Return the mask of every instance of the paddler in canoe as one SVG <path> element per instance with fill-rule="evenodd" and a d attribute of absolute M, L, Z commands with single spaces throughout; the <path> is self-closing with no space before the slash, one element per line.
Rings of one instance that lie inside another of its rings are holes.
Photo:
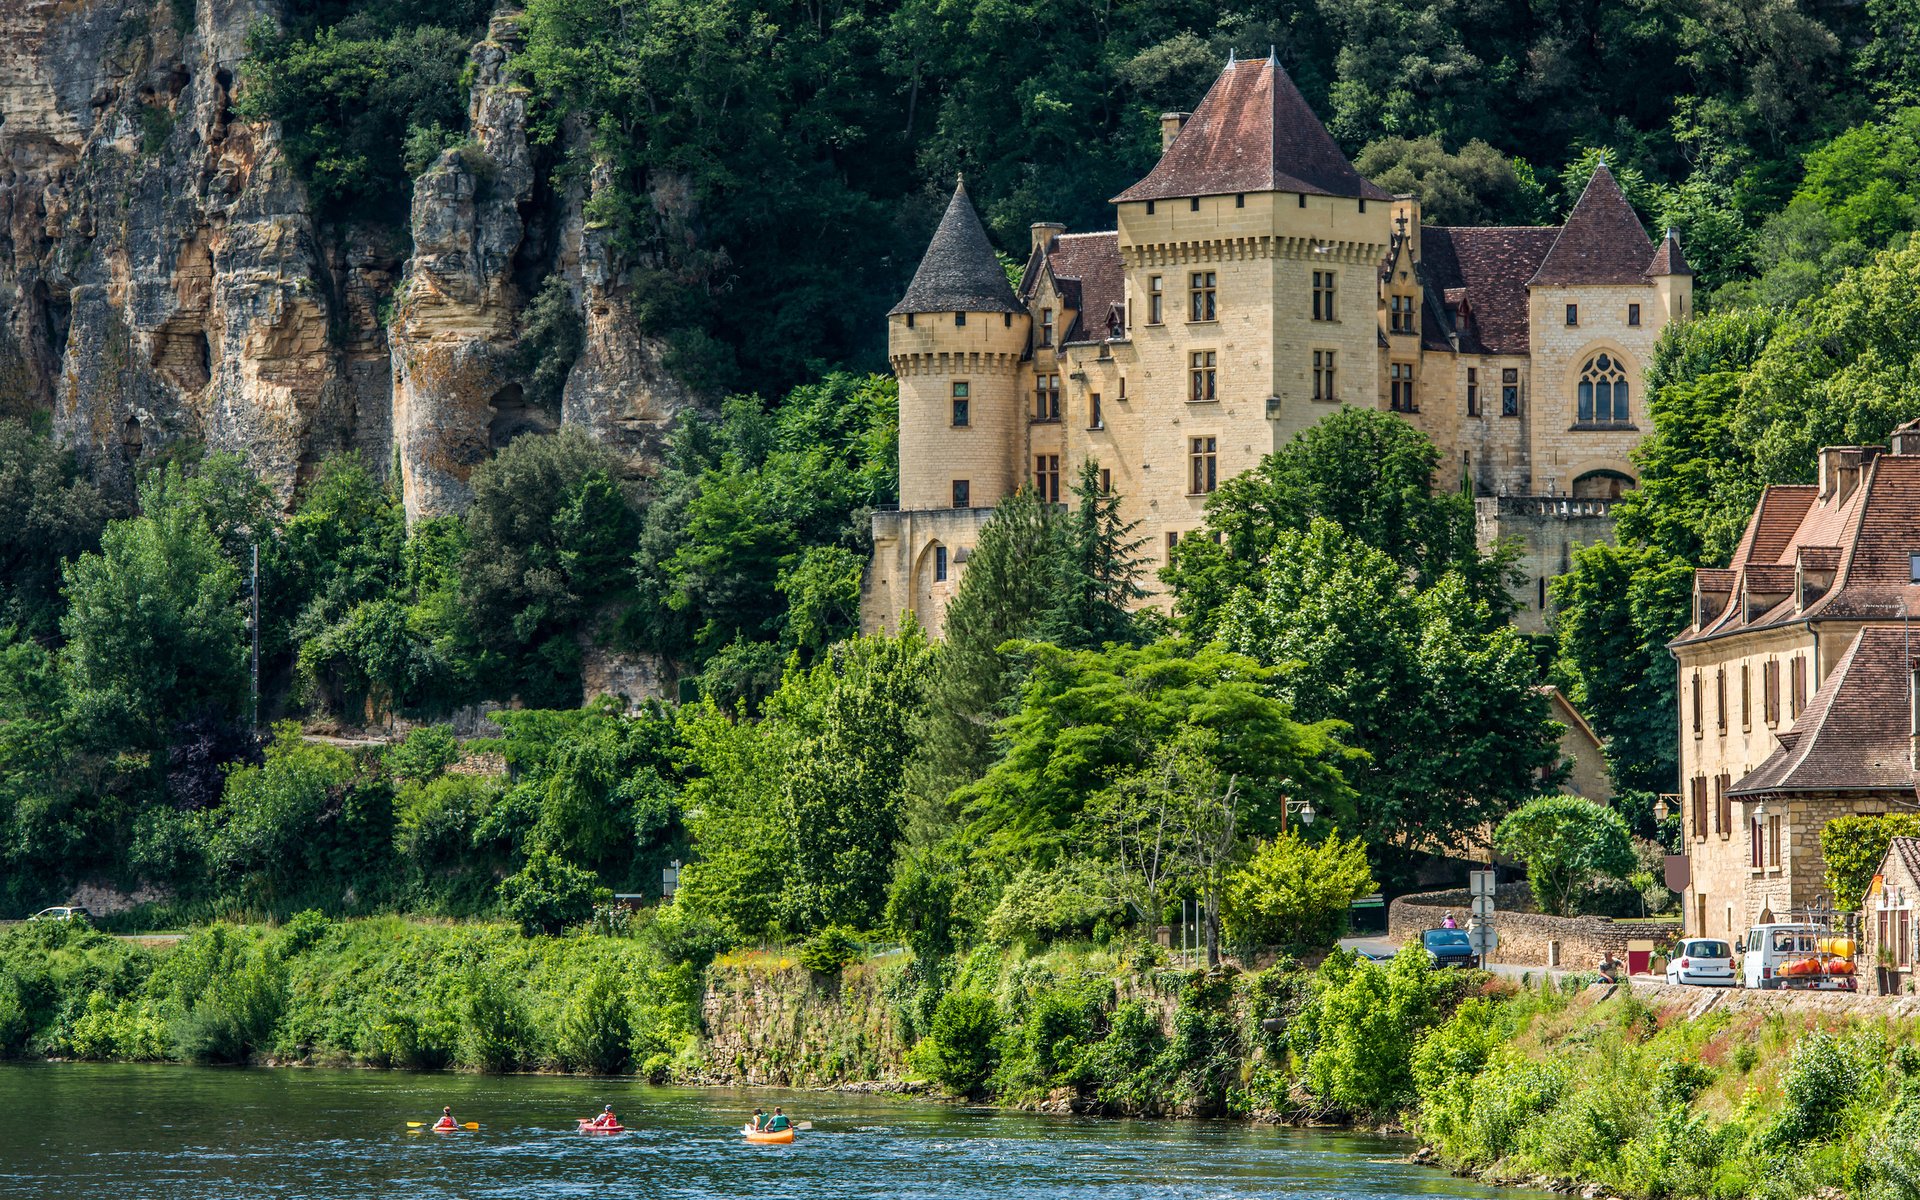
<path fill-rule="evenodd" d="M 456 1129 L 460 1126 L 452 1113 L 450 1106 L 444 1106 L 442 1116 L 432 1127 L 437 1131 L 451 1131 Z"/>
<path fill-rule="evenodd" d="M 603 1112 L 591 1121 L 590 1126 L 594 1128 L 605 1129 L 617 1129 L 622 1127 L 611 1105 L 605 1105 Z"/>
<path fill-rule="evenodd" d="M 748 1128 L 752 1132 L 765 1131 L 767 1118 L 765 1112 L 759 1107 L 755 1107 Z"/>
<path fill-rule="evenodd" d="M 766 1131 L 776 1133 L 790 1130 L 792 1126 L 789 1118 L 784 1115 L 780 1107 L 776 1105 L 772 1115 L 765 1124 Z"/>

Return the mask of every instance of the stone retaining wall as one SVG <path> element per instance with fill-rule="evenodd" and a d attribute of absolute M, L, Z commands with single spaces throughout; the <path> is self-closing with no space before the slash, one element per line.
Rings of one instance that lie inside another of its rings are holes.
<path fill-rule="evenodd" d="M 906 955 L 894 955 L 847 967 L 838 977 L 818 976 L 789 959 L 756 956 L 752 962 L 720 963 L 709 969 L 702 1007 L 703 1034 L 699 1048 L 699 1082 L 760 1086 L 816 1086 L 899 1079 L 907 1049 L 885 992 L 886 981 L 906 965 Z"/>
<path fill-rule="evenodd" d="M 1634 996 L 1664 1010 L 1695 1019 L 1714 1012 L 1757 1011 L 1825 1014 L 1842 1017 L 1901 1018 L 1920 1017 L 1920 996 L 1883 996 L 1852 992 L 1821 992 L 1672 986 L 1638 976 L 1629 982 Z"/>
<path fill-rule="evenodd" d="M 1525 885 L 1505 885 L 1499 890 L 1495 923 L 1501 939 L 1492 959 L 1495 963 L 1580 969 L 1597 968 L 1609 953 L 1624 964 L 1630 940 L 1650 939 L 1658 943 L 1673 937 L 1680 927 L 1674 922 L 1618 920 L 1602 917 L 1561 918 L 1517 910 L 1531 899 Z M 1389 907 L 1388 937 L 1403 942 L 1417 939 L 1422 931 L 1440 926 L 1447 911 L 1464 927 L 1470 911 L 1470 897 L 1464 889 L 1407 895 L 1394 900 Z"/>

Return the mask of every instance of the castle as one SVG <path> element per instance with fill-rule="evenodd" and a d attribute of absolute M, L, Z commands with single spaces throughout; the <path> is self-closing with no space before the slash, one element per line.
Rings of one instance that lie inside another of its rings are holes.
<path fill-rule="evenodd" d="M 1145 177 L 1115 197 L 1116 229 L 1088 234 L 1037 222 L 1018 289 L 1011 287 L 961 182 L 903 299 L 888 313 L 890 362 L 900 384 L 900 508 L 877 514 L 862 615 L 864 629 L 896 628 L 911 615 L 936 634 L 977 535 L 998 500 L 1027 485 L 1047 501 L 1064 502 L 1087 459 L 1144 542 L 1149 604 L 1167 601 L 1152 578 L 1178 540 L 1202 527 L 1207 495 L 1340 405 L 1388 408 L 1430 435 L 1441 455 L 1439 487 L 1472 483 L 1482 539 L 1516 533 L 1524 543 L 1521 627 L 1544 627 L 1547 579 L 1566 570 L 1573 545 L 1610 538 L 1609 501 L 1637 479 L 1629 455 L 1646 427 L 1642 376 L 1662 327 L 1690 311 L 1692 272 L 1671 232 L 1656 247 L 1603 163 L 1561 227 L 1424 227 L 1416 198 L 1389 194 L 1357 173 L 1275 59 L 1229 62 L 1194 112 L 1162 115 L 1162 157 Z"/>

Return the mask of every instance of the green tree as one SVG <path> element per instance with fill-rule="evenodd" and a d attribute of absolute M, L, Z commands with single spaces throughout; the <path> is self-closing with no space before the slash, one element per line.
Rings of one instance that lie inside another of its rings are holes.
<path fill-rule="evenodd" d="M 784 772 L 792 760 L 790 745 L 798 733 L 783 722 L 751 723 L 741 711 L 727 712 L 710 698 L 683 711 L 680 724 L 687 774 L 683 802 L 696 856 L 683 868 L 675 905 L 714 922 L 732 945 L 776 935 L 783 928 L 779 902 L 786 890 L 795 852 L 791 824 L 784 818 L 779 801 Z"/>
<path fill-rule="evenodd" d="M 1612 809 L 1575 795 L 1538 796 L 1504 818 L 1495 830 L 1494 845 L 1499 851 L 1527 864 L 1530 888 L 1542 912 L 1559 916 L 1575 915 L 1581 900 L 1598 878 L 1622 879 L 1637 865 L 1630 834 L 1622 817 Z"/>
<path fill-rule="evenodd" d="M 1558 763 L 1558 728 L 1536 686 L 1534 657 L 1513 627 L 1495 624 L 1457 576 L 1449 575 L 1418 591 L 1402 567 L 1325 520 L 1316 519 L 1304 533 L 1282 533 L 1264 570 L 1239 588 L 1218 627 L 1227 647 L 1267 664 L 1297 664 L 1281 677 L 1281 691 L 1302 720 L 1336 721 L 1349 728 L 1345 741 L 1368 755 L 1347 772 L 1358 801 L 1328 813 L 1375 848 L 1404 852 L 1463 842 L 1537 790 L 1539 777 Z"/>
<path fill-rule="evenodd" d="M 1819 835 L 1821 852 L 1825 865 L 1825 885 L 1837 908 L 1851 911 L 1861 907 L 1874 877 L 1878 872 L 1894 837 L 1920 837 L 1920 814 L 1890 813 L 1876 816 L 1849 816 L 1836 818 L 1822 827 Z"/>
<path fill-rule="evenodd" d="M 1419 137 L 1388 137 L 1369 143 L 1352 162 L 1359 173 L 1392 193 L 1413 193 L 1420 201 L 1422 222 L 1443 225 L 1534 224 L 1545 217 L 1546 200 L 1530 169 L 1517 171 L 1515 163 L 1483 140 L 1471 140 L 1454 153 L 1447 153 L 1438 135 Z"/>
<path fill-rule="evenodd" d="M 525 935 L 556 935 L 569 926 L 584 922 L 592 913 L 596 897 L 603 892 L 592 872 L 570 862 L 549 847 L 537 846 L 529 853 L 524 868 L 501 882 L 499 890 L 503 909 L 520 924 Z"/>
<path fill-rule="evenodd" d="M 205 711 L 227 716 L 238 715 L 247 693 L 247 640 L 245 618 L 239 603 L 240 576 L 192 495 L 192 484 L 175 465 L 149 476 L 140 489 L 140 516 L 108 525 L 99 552 L 83 554 L 65 567 L 66 613 L 60 625 L 67 641 L 63 661 L 76 715 L 76 729 L 98 744 L 162 749 L 175 723 Z"/>
<path fill-rule="evenodd" d="M 1326 947 L 1334 944 L 1347 928 L 1347 917 L 1353 901 L 1377 889 L 1361 838 L 1341 839 L 1336 831 L 1316 843 L 1292 833 L 1263 842 L 1228 882 L 1223 913 L 1228 933 L 1240 944 Z"/>
<path fill-rule="evenodd" d="M 97 488 L 80 476 L 70 455 L 56 448 L 51 438 L 14 419 L 0 419 L 0 626 L 12 626 L 24 634 L 43 637 L 52 634 L 58 625 L 63 563 L 96 546 L 106 519 L 106 506 Z"/>
<path fill-rule="evenodd" d="M 1296 1022 L 1298 1041 L 1307 1048 L 1302 1076 L 1307 1090 L 1318 1100 L 1348 1114 L 1393 1114 L 1414 1100 L 1413 1057 L 1424 1033 L 1444 1021 L 1447 986 L 1432 969 L 1423 946 L 1411 942 L 1385 968 L 1347 952 L 1336 951 L 1316 970 L 1309 1002 Z"/>
<path fill-rule="evenodd" d="M 1207 523 L 1201 534 L 1181 539 L 1161 577 L 1175 589 L 1175 609 L 1195 637 L 1212 637 L 1228 603 L 1244 582 L 1270 564 L 1287 534 L 1305 531 L 1316 519 L 1335 522 L 1356 540 L 1379 551 L 1426 586 L 1451 570 L 1461 573 L 1477 599 L 1489 606 L 1489 621 L 1505 618 L 1514 605 L 1505 587 L 1512 560 L 1509 549 L 1484 558 L 1476 548 L 1472 500 L 1468 496 L 1433 491 L 1439 455 L 1424 433 L 1389 413 L 1344 407 L 1308 428 L 1252 471 L 1226 481 L 1207 501 Z"/>
<path fill-rule="evenodd" d="M 1072 490 L 1074 504 L 1061 522 L 1059 533 L 1062 541 L 1057 586 L 1051 605 L 1039 622 L 1038 637 L 1071 649 L 1095 649 L 1105 644 L 1136 642 L 1141 628 L 1132 610 L 1146 593 L 1139 584 L 1140 550 L 1145 540 L 1133 536 L 1140 522 L 1124 522 L 1119 515 L 1120 496 L 1100 490 L 1098 462 L 1088 457 Z"/>

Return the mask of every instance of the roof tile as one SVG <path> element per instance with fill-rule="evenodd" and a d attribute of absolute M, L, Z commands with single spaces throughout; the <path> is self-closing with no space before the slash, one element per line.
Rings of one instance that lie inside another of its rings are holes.
<path fill-rule="evenodd" d="M 1018 313 L 1024 311 L 1015 297 L 998 258 L 971 203 L 962 180 L 958 185 L 906 292 L 888 315 L 950 311 Z"/>
<path fill-rule="evenodd" d="M 1899 625 L 1862 627 L 1794 724 L 1791 735 L 1760 766 L 1736 783 L 1730 794 L 1738 796 L 1785 791 L 1911 790 L 1916 782 L 1911 760 L 1908 699 L 1911 634 Z"/>
<path fill-rule="evenodd" d="M 1448 308 L 1454 311 L 1464 353 L 1527 354 L 1530 342 L 1527 280 L 1540 267 L 1560 230 L 1554 227 L 1429 227 L 1421 230 L 1421 274 L 1427 289 L 1443 291 Z M 1464 315 L 1454 297 L 1456 292 L 1465 299 Z"/>
<path fill-rule="evenodd" d="M 1654 245 L 1605 162 L 1599 163 L 1542 264 L 1529 282 L 1533 285 L 1597 284 L 1644 284 L 1654 257 Z"/>

